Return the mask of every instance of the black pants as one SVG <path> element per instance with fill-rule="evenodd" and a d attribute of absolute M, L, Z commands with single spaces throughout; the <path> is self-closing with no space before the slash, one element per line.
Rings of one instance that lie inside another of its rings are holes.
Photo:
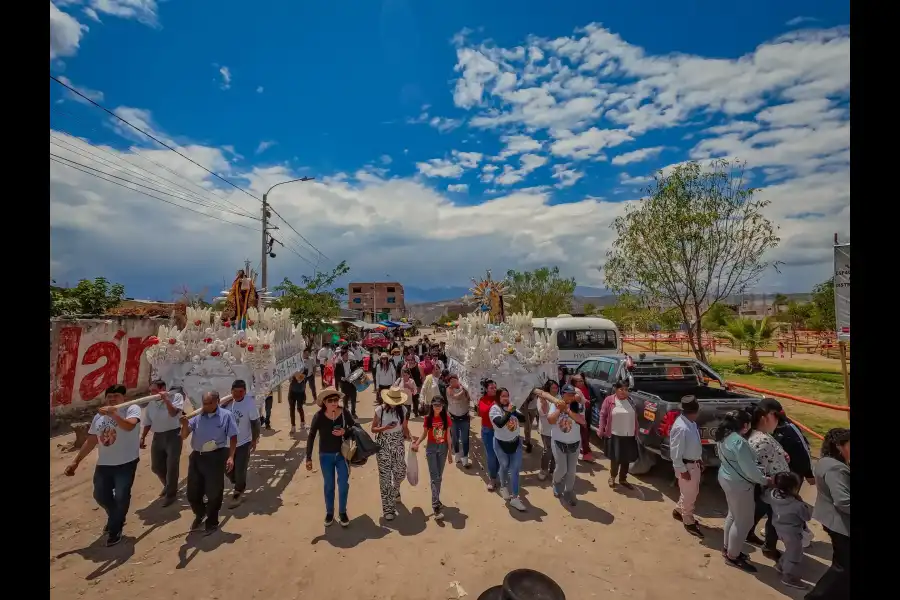
<path fill-rule="evenodd" d="M 180 458 L 183 444 L 180 428 L 160 433 L 153 433 L 150 452 L 151 458 L 151 471 L 156 474 L 164 486 L 164 497 L 171 499 L 176 497 L 178 485 L 180 468 Z"/>
<path fill-rule="evenodd" d="M 811 591 L 805 596 L 805 600 L 844 600 L 850 598 L 850 537 L 824 528 L 831 539 L 833 552 L 832 565 L 819 580 Z"/>
<path fill-rule="evenodd" d="M 261 417 L 261 424 L 267 427 L 271 427 L 271 416 L 273 404 L 274 397 L 270 395 L 265 398 L 264 403 L 264 416 Z"/>
<path fill-rule="evenodd" d="M 245 491 L 247 484 L 247 476 L 252 442 L 248 442 L 236 448 L 234 460 L 234 468 L 227 475 L 230 481 L 233 485 L 235 494 L 239 494 Z"/>
<path fill-rule="evenodd" d="M 299 413 L 301 424 L 305 424 L 305 417 L 304 410 L 305 396 L 290 396 L 289 394 L 288 401 L 290 416 L 290 422 L 292 427 L 295 427 L 295 411 Z"/>
<path fill-rule="evenodd" d="M 93 480 L 94 492 L 94 498 L 98 504 L 107 513 L 107 529 L 110 536 L 121 534 L 130 505 L 131 492 L 139 459 L 120 465 L 99 465 L 95 467 Z"/>
<path fill-rule="evenodd" d="M 223 503 L 225 470 L 229 452 L 227 448 L 222 448 L 214 451 L 202 453 L 194 450 L 189 457 L 189 467 L 187 483 L 187 497 L 192 510 L 196 517 L 205 517 L 208 527 L 217 527 L 219 523 L 218 517 Z"/>
<path fill-rule="evenodd" d="M 615 479 L 618 475 L 618 480 L 622 482 L 626 481 L 629 467 L 629 463 L 624 461 L 622 462 L 611 461 L 610 468 L 610 479 Z"/>
<path fill-rule="evenodd" d="M 345 408 L 349 409 L 352 415 L 356 417 L 357 392 L 356 387 L 351 384 L 342 382 L 341 389 L 345 396 Z"/>
<path fill-rule="evenodd" d="M 773 511 L 772 506 L 763 499 L 765 491 L 761 486 L 757 485 L 755 488 L 755 502 L 754 525 L 750 532 L 752 534 L 756 534 L 758 524 L 765 516 L 766 520 L 765 527 L 764 549 L 769 550 L 775 550 L 777 546 L 778 536 L 773 524 Z"/>
<path fill-rule="evenodd" d="M 309 374 L 307 378 L 304 381 L 304 385 L 306 385 L 310 388 L 313 398 L 315 398 L 317 394 L 315 378 L 315 368 L 313 368 L 313 372 Z"/>
<path fill-rule="evenodd" d="M 420 406 L 420 393 L 418 392 L 412 396 L 413 414 L 414 416 L 418 416 L 420 413 L 419 404 Z"/>

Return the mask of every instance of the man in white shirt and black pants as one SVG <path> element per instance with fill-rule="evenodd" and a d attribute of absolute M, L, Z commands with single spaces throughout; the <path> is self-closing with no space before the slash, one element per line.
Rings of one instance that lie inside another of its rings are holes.
<path fill-rule="evenodd" d="M 237 428 L 237 446 L 234 458 L 234 468 L 226 474 L 233 485 L 231 508 L 237 507 L 242 501 L 247 484 L 247 475 L 251 451 L 255 451 L 260 433 L 260 416 L 254 398 L 246 394 L 246 383 L 242 380 L 234 380 L 231 390 L 232 399 L 231 403 L 226 405 L 233 415 Z"/>
<path fill-rule="evenodd" d="M 118 545 L 122 538 L 122 531 L 130 505 L 131 493 L 139 457 L 141 408 L 135 404 L 118 410 L 115 406 L 123 402 L 126 391 L 125 385 L 113 385 L 106 389 L 104 405 L 100 407 L 89 428 L 89 436 L 74 460 L 65 470 L 66 476 L 73 476 L 82 460 L 97 446 L 98 456 L 93 478 L 94 498 L 107 515 L 107 521 L 103 532 L 107 534 L 106 546 Z"/>
<path fill-rule="evenodd" d="M 162 506 L 167 507 L 175 502 L 177 494 L 182 446 L 180 417 L 184 404 L 183 394 L 167 392 L 165 381 L 157 380 L 150 384 L 150 393 L 159 395 L 160 399 L 149 403 L 145 409 L 143 429 L 140 439 L 140 449 L 146 448 L 145 440 L 149 432 L 154 433 L 150 450 L 151 458 L 151 471 L 158 476 L 164 487 L 159 496 L 164 498 Z"/>
<path fill-rule="evenodd" d="M 687 532 L 695 537 L 703 538 L 703 534 L 696 523 L 694 516 L 694 509 L 699 492 L 702 469 L 702 445 L 698 427 L 696 421 L 699 415 L 700 407 L 695 396 L 690 395 L 682 398 L 681 403 L 682 412 L 673 425 L 669 433 L 670 455 L 680 490 L 680 496 L 676 507 L 673 511 L 673 518 L 682 521 Z"/>

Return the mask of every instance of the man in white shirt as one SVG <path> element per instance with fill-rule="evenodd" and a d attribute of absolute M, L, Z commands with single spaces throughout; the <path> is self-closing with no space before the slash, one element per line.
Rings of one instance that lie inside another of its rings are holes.
<path fill-rule="evenodd" d="M 320 377 L 324 377 L 325 369 L 329 360 L 331 359 L 334 354 L 329 344 L 324 344 L 318 352 L 317 357 L 320 367 Z M 314 371 L 310 373 L 310 377 L 314 377 Z M 321 386 L 325 387 L 324 380 Z"/>
<path fill-rule="evenodd" d="M 146 448 L 145 440 L 149 432 L 154 433 L 150 451 L 151 457 L 151 471 L 158 476 L 163 485 L 160 497 L 164 498 L 162 506 L 167 507 L 175 502 L 178 488 L 180 461 L 182 446 L 180 418 L 184 404 L 183 394 L 167 392 L 165 381 L 157 380 L 150 384 L 150 393 L 159 395 L 160 399 L 149 403 L 145 409 L 143 430 L 140 439 L 140 449 Z"/>
<path fill-rule="evenodd" d="M 696 522 L 694 516 L 694 509 L 699 492 L 702 467 L 702 442 L 696 422 L 700 408 L 695 396 L 684 396 L 681 401 L 682 412 L 673 425 L 669 434 L 670 455 L 680 489 L 680 496 L 676 507 L 673 511 L 673 518 L 682 522 L 688 533 L 699 538 L 704 537 Z"/>
<path fill-rule="evenodd" d="M 242 501 L 247 484 L 247 474 L 251 452 L 256 450 L 258 440 L 260 433 L 260 416 L 254 398 L 246 393 L 246 383 L 240 379 L 234 381 L 231 388 L 232 402 L 225 406 L 233 415 L 237 428 L 237 445 L 234 456 L 234 468 L 226 474 L 233 485 L 231 508 L 237 507 Z"/>
<path fill-rule="evenodd" d="M 81 461 L 97 446 L 98 456 L 93 479 L 95 500 L 107 514 L 107 522 L 103 530 L 107 536 L 106 546 L 113 546 L 121 541 L 126 516 L 130 506 L 131 493 L 139 457 L 141 408 L 135 404 L 118 410 L 115 406 L 123 402 L 126 391 L 125 385 L 112 385 L 105 392 L 104 405 L 100 407 L 89 428 L 89 436 L 73 461 L 65 470 L 65 475 L 73 477 Z"/>

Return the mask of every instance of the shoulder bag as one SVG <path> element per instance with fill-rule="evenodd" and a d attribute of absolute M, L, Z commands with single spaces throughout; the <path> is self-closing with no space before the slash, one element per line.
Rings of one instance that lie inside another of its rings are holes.
<path fill-rule="evenodd" d="M 341 445 L 341 453 L 348 463 L 351 463 L 357 451 L 357 442 L 352 436 L 348 436 L 348 433 L 346 429 L 346 423 L 344 413 L 342 411 L 342 428 L 345 431 L 344 438 Z"/>

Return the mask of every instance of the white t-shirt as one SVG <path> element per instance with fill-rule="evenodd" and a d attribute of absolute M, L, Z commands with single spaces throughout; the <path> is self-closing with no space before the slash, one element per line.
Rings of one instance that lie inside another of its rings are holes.
<path fill-rule="evenodd" d="M 382 428 L 390 425 L 394 425 L 388 429 L 384 429 L 383 433 L 391 433 L 400 430 L 402 424 L 399 417 L 396 413 L 396 409 L 389 411 L 384 410 L 384 406 L 378 406 L 375 410 L 375 415 L 380 420 Z"/>
<path fill-rule="evenodd" d="M 548 413 L 543 413 L 541 409 L 542 401 L 540 397 L 536 397 L 534 401 L 535 407 L 537 409 L 539 418 L 539 433 L 543 436 L 551 436 L 553 427 L 548 420 L 549 412 L 553 407 L 553 403 L 548 401 L 547 400 L 548 408 Z"/>
<path fill-rule="evenodd" d="M 611 429 L 612 435 L 630 437 L 635 435 L 635 411 L 628 399 L 622 400 L 615 398 L 611 416 Z"/>
<path fill-rule="evenodd" d="M 149 403 L 145 410 L 143 426 L 145 427 L 149 426 L 153 433 L 163 433 L 176 429 L 180 429 L 180 413 L 176 413 L 174 417 L 169 414 L 166 404 L 161 400 L 157 400 Z M 172 405 L 179 409 L 183 409 L 184 401 L 183 395 L 179 393 L 170 394 L 170 401 Z"/>
<path fill-rule="evenodd" d="M 560 414 L 556 424 L 552 425 L 551 434 L 551 440 L 558 441 L 564 443 L 569 443 L 580 442 L 580 426 L 567 414 Z M 560 412 L 556 405 L 552 403 L 548 416 Z"/>
<path fill-rule="evenodd" d="M 493 425 L 495 438 L 501 441 L 508 442 L 514 441 L 519 437 L 520 427 L 518 418 L 514 415 L 510 416 L 509 420 L 504 427 L 498 427 L 493 421 L 498 417 L 503 417 L 505 413 L 504 409 L 495 403 L 491 408 L 489 412 L 489 417 Z"/>
<path fill-rule="evenodd" d="M 326 347 L 322 347 L 318 352 L 317 357 L 319 361 L 324 362 L 333 356 L 333 352 L 330 348 Z"/>
<path fill-rule="evenodd" d="M 376 386 L 380 387 L 383 386 L 391 386 L 396 378 L 395 369 L 389 360 L 385 368 L 382 368 L 380 360 L 375 370 Z"/>
<path fill-rule="evenodd" d="M 124 419 L 137 418 L 138 424 L 130 431 L 126 431 L 118 426 L 118 424 L 112 417 L 100 414 L 96 415 L 93 419 L 88 433 L 98 437 L 98 453 L 97 466 L 115 466 L 129 463 L 139 458 L 141 408 L 135 404 L 122 409 L 118 409 L 119 416 Z"/>
<path fill-rule="evenodd" d="M 260 419 L 259 412 L 254 399 L 249 393 L 239 402 L 235 401 L 227 408 L 233 413 L 237 427 L 237 445 L 240 446 L 252 441 L 252 434 L 251 421 Z"/>

